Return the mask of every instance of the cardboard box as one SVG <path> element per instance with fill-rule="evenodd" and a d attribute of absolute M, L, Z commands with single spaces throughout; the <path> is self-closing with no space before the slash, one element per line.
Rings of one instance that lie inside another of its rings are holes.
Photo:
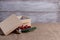
<path fill-rule="evenodd" d="M 0 23 L 0 28 L 5 35 L 7 35 L 12 32 L 17 28 L 18 28 L 18 27 L 23 25 L 24 27 L 26 25 L 31 26 L 31 19 L 27 17 L 23 16 L 17 16 L 14 14 L 13 14 L 6 19 Z"/>
<path fill-rule="evenodd" d="M 23 25 L 24 27 L 26 25 L 31 26 L 31 19 L 26 16 L 17 16 L 19 20 L 20 20 L 22 25 L 20 25 L 21 27 Z"/>
<path fill-rule="evenodd" d="M 5 35 L 7 35 L 13 31 L 17 28 L 19 27 L 17 26 L 21 25 L 21 22 L 20 21 L 15 14 L 13 14 L 6 19 L 0 23 L 0 27 L 2 31 Z"/>

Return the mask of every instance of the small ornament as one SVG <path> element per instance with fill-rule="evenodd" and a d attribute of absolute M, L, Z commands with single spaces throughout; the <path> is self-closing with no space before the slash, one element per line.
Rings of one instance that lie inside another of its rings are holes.
<path fill-rule="evenodd" d="M 28 28 L 31 28 L 31 26 L 28 26 Z"/>
<path fill-rule="evenodd" d="M 20 25 L 20 29 L 24 29 L 24 28 L 23 24 L 21 27 Z"/>
<path fill-rule="evenodd" d="M 16 31 L 19 35 L 21 33 L 21 29 L 18 27 L 16 30 Z"/>

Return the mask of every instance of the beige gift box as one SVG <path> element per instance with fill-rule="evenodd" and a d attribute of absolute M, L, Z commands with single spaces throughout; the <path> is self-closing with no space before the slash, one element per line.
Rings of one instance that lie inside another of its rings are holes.
<path fill-rule="evenodd" d="M 20 25 L 21 27 L 23 25 L 24 27 L 26 25 L 31 26 L 31 19 L 26 16 L 17 16 L 19 20 L 20 20 L 22 25 Z"/>
<path fill-rule="evenodd" d="M 31 19 L 27 17 L 23 16 L 17 16 L 14 14 L 13 14 L 6 19 L 0 23 L 0 28 L 5 35 L 7 35 L 14 31 L 14 30 L 20 26 L 25 25 L 27 25 L 31 26 Z"/>

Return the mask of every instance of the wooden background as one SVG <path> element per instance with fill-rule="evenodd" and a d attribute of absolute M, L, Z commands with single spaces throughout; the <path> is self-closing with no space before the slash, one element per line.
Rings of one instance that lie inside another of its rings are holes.
<path fill-rule="evenodd" d="M 55 23 L 56 22 L 60 22 L 60 0 L 0 0 L 0 21 L 4 20 L 6 18 L 10 15 L 13 14 L 20 15 L 24 15 L 30 17 L 32 19 L 32 23 L 37 22 L 41 22 L 46 23 L 51 22 Z"/>

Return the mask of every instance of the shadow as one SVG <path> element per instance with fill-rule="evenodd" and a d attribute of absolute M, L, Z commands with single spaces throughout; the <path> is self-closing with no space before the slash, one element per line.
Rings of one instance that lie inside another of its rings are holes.
<path fill-rule="evenodd" d="M 20 34 L 16 32 L 17 31 L 15 30 L 11 33 L 16 34 Z"/>
<path fill-rule="evenodd" d="M 4 36 L 4 34 L 1 29 L 0 27 L 0 35 L 3 36 Z"/>
<path fill-rule="evenodd" d="M 6 36 L 14 34 L 20 34 L 15 31 L 17 30 L 12 31 L 10 34 L 9 34 Z M 0 36 L 5 36 L 2 30 L 1 29 L 0 27 Z"/>

